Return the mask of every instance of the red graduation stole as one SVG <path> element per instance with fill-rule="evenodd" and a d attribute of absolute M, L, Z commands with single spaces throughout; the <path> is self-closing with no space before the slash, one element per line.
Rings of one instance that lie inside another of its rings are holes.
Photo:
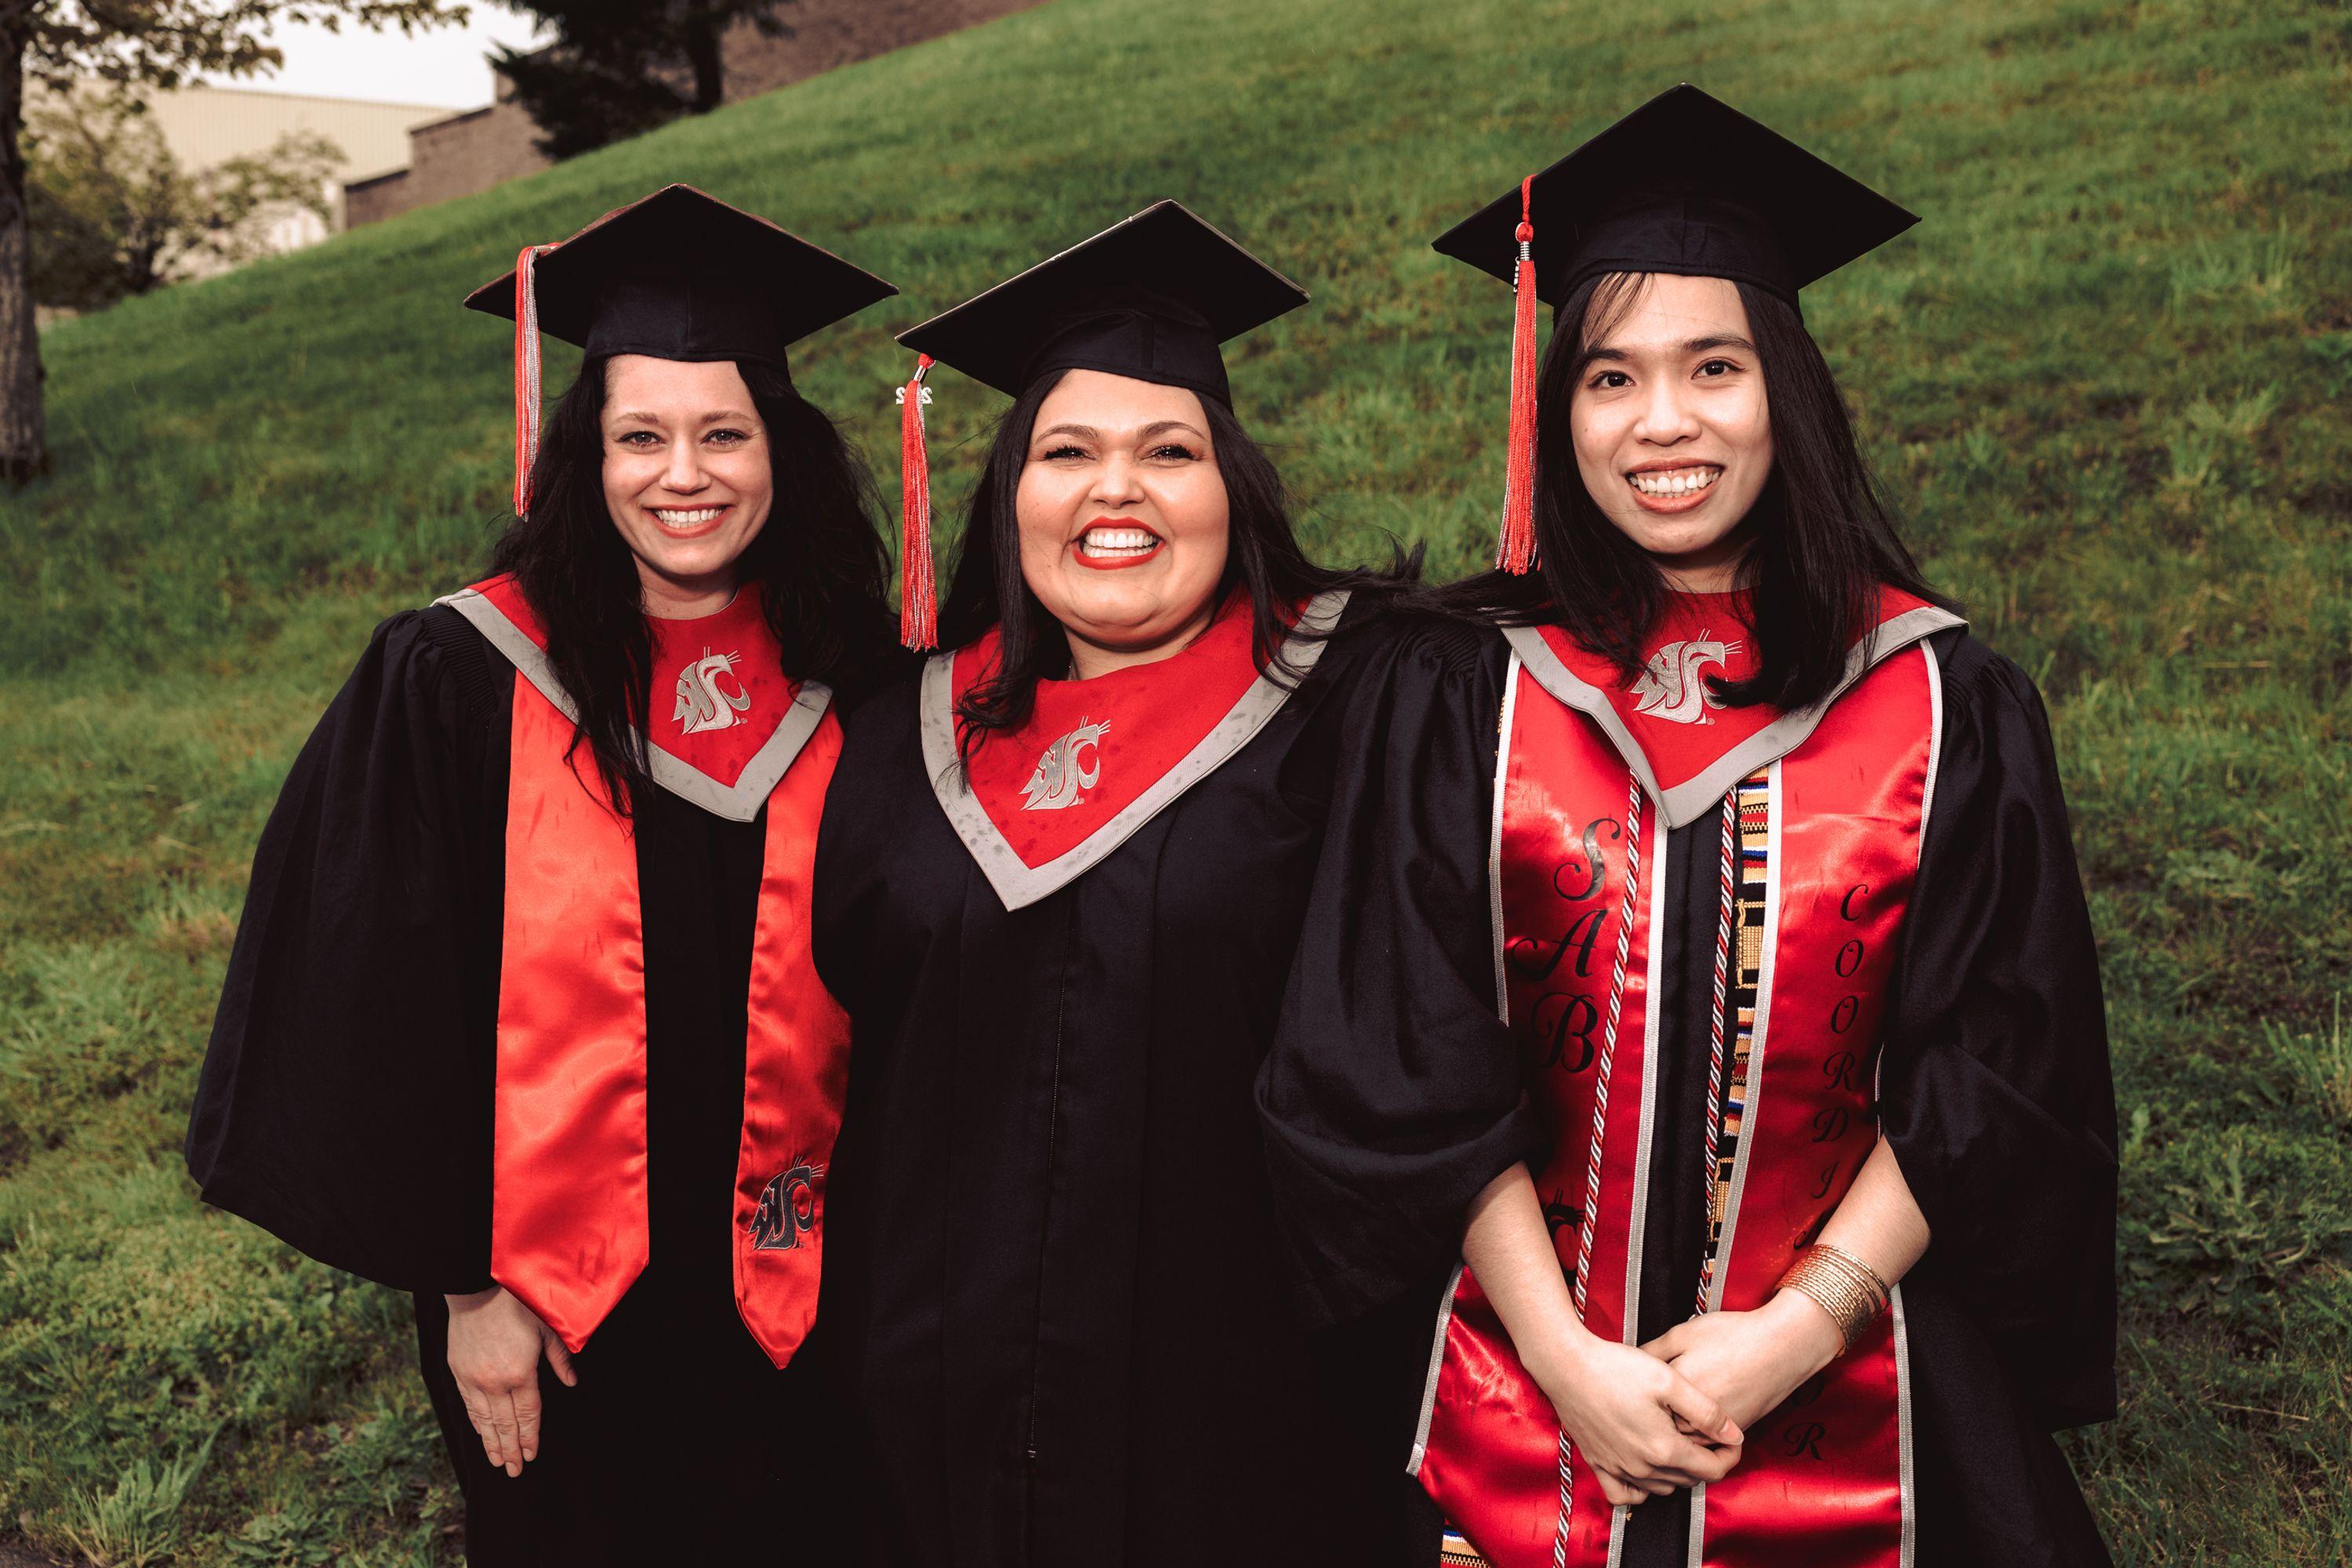
<path fill-rule="evenodd" d="M 649 1255 L 644 947 L 635 843 L 583 745 L 573 752 L 573 707 L 546 663 L 543 629 L 510 578 L 499 577 L 446 598 L 515 664 L 495 1118 L 491 1273 L 577 1352 L 646 1267 Z M 743 1323 L 778 1367 L 787 1363 L 814 1320 L 820 1271 L 825 1174 L 841 1115 L 849 1036 L 846 1016 L 815 975 L 810 953 L 812 865 L 824 795 L 842 746 L 824 686 L 786 677 L 754 591 L 716 615 L 688 622 L 656 621 L 649 756 L 655 783 L 721 816 L 746 822 L 768 810 L 751 976 L 743 1124 L 731 1209 L 736 1299 Z"/>
<path fill-rule="evenodd" d="M 1642 679 L 1632 683 L 1552 628 L 1515 630 L 1497 773 L 1497 970 L 1537 1097 L 1559 1135 L 1537 1180 L 1565 1271 L 1587 1250 L 1585 1323 L 1594 1333 L 1634 1343 L 1654 1120 L 1655 1009 L 1664 955 L 1653 921 L 1664 895 L 1664 830 L 1708 816 L 1743 778 L 1767 771 L 1766 924 L 1739 1141 L 1707 1310 L 1754 1310 L 1842 1198 L 1878 1139 L 1874 1089 L 1879 1024 L 1929 808 L 1941 727 L 1935 656 L 1919 640 L 1958 618 L 1889 591 L 1876 634 L 1853 650 L 1845 685 L 1827 702 L 1797 713 L 1715 709 L 1697 676 L 1748 672 L 1729 595 L 1690 595 L 1677 607 Z M 1908 1568 L 1913 1526 L 1900 1289 L 1892 1308 L 1849 1353 L 1749 1429 L 1740 1464 L 1723 1482 L 1694 1490 L 1689 1562 L 1696 1568 Z M 1547 1568 L 1562 1520 L 1558 1418 L 1466 1268 L 1444 1312 L 1414 1467 L 1426 1489 L 1495 1568 Z M 1601 1568 L 1622 1528 L 1579 1455 L 1572 1455 L 1564 1562 Z M 1594 1100 L 1606 1092 L 1597 1189 L 1592 1182 Z"/>
<path fill-rule="evenodd" d="M 1244 746 L 1278 710 L 1295 685 L 1255 663 L 1249 605 L 1238 596 L 1229 600 L 1200 638 L 1173 657 L 1084 680 L 1039 680 L 1032 716 L 1020 728 L 990 735 L 963 769 L 958 766 L 954 706 L 996 667 L 1000 641 L 995 628 L 960 650 L 932 656 L 921 684 L 920 714 L 925 761 L 943 811 L 1009 910 L 1042 900 L 1107 857 L 1154 815 Z M 1337 591 L 1318 595 L 1302 608 L 1293 623 L 1303 629 L 1327 630 L 1338 622 L 1349 595 Z M 1321 656 L 1324 640 L 1293 635 L 1284 655 L 1294 679 L 1303 679 Z"/>

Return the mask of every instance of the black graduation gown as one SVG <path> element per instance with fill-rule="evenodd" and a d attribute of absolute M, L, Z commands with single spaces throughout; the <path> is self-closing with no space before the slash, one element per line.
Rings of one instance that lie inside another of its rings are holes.
<path fill-rule="evenodd" d="M 1396 691 L 1414 677 L 1384 668 L 1391 641 L 1355 608 L 1309 678 L 1255 736 L 1074 882 L 1009 913 L 942 812 L 923 759 L 916 686 L 880 695 L 856 716 L 828 797 L 816 864 L 815 962 L 854 1021 L 850 1094 L 828 1193 L 829 1246 L 823 1307 L 876 1470 L 872 1558 L 895 1564 L 1195 1565 L 1214 1562 L 1377 1564 L 1434 1559 L 1433 1524 L 1419 1554 L 1405 1550 L 1406 1454 L 1435 1279 L 1402 1311 L 1363 1319 L 1352 1338 L 1309 1341 L 1294 1323 L 1281 1269 L 1252 1086 L 1273 1035 L 1303 917 L 1349 695 L 1364 681 Z"/>
<path fill-rule="evenodd" d="M 2107 1418 L 2115 1402 L 2115 1117 L 2097 967 L 2043 708 L 2023 672 L 1958 629 L 1937 635 L 1946 728 L 1931 817 L 1885 1025 L 1882 1124 L 1933 1232 L 1928 1252 L 1904 1281 L 1913 1383 L 1919 1564 L 1958 1567 L 2105 1564 L 2108 1556 L 2051 1430 Z M 1311 1321 L 1342 1321 L 1387 1301 L 1458 1248 L 1465 1198 L 1509 1166 L 1490 1131 L 1527 1115 L 1510 1037 L 1496 1017 L 1486 866 L 1507 647 L 1494 634 L 1456 626 L 1429 635 L 1430 656 L 1452 670 L 1455 733 L 1425 749 L 1483 758 L 1483 770 L 1424 769 L 1418 748 L 1391 747 L 1362 767 L 1337 770 L 1361 793 L 1337 799 L 1279 1043 L 1260 1085 L 1273 1171 L 1301 1307 Z M 1705 1243 L 1699 1152 L 1708 1061 L 1720 818 L 1710 813 L 1669 836 L 1657 1114 L 1643 1268 L 1641 1339 L 1656 1337 L 1688 1312 Z M 1633 1509 L 1623 1559 L 1627 1568 L 1681 1568 L 1687 1552 L 1687 1492 Z M 1391 954 L 1418 948 L 1446 956 L 1446 973 L 1400 972 Z"/>
<path fill-rule="evenodd" d="M 743 1099 L 747 992 L 766 821 L 731 823 L 658 791 L 636 820 L 646 992 L 650 1265 L 574 1360 L 579 1386 L 568 1390 L 541 1363 L 545 1409 L 540 1457 L 516 1479 L 489 1466 L 447 1370 L 444 1294 L 488 1287 L 491 1132 L 513 668 L 457 612 L 438 606 L 388 619 L 298 758 L 263 836 L 191 1121 L 186 1157 L 206 1200 L 260 1225 L 319 1260 L 415 1294 L 421 1367 L 467 1504 L 468 1558 L 476 1563 L 641 1563 L 714 1552 L 784 1563 L 825 1561 L 841 1485 L 831 1468 L 820 1331 L 780 1373 L 739 1321 L 729 1232 Z"/>

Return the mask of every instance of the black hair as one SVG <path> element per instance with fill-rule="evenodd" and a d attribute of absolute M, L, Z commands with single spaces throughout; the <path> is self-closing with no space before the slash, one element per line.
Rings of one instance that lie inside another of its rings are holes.
<path fill-rule="evenodd" d="M 1037 679 L 1067 668 L 1071 655 L 1066 633 L 1027 585 L 1021 570 L 1016 494 L 1038 411 L 1066 372 L 1055 372 L 1027 387 L 1001 418 L 967 510 L 958 559 L 940 616 L 941 647 L 956 648 L 999 626 L 999 662 L 957 702 L 960 754 L 967 761 L 990 732 L 1020 727 L 1033 711 Z M 1200 399 L 1230 510 L 1226 567 L 1215 592 L 1219 603 L 1237 590 L 1247 599 L 1253 624 L 1253 651 L 1259 668 L 1295 680 L 1297 673 L 1283 658 L 1284 643 L 1295 635 L 1310 638 L 1318 634 L 1294 631 L 1284 612 L 1318 593 L 1343 588 L 1375 596 L 1391 594 L 1418 575 L 1421 552 L 1397 556 L 1385 571 L 1329 569 L 1310 562 L 1297 542 L 1279 471 L 1224 403 L 1206 395 Z"/>
<path fill-rule="evenodd" d="M 625 814 L 650 784 L 647 751 L 652 652 L 636 565 L 609 511 L 602 484 L 607 360 L 588 360 L 549 418 L 531 476 L 532 509 L 509 526 L 493 551 L 493 571 L 511 574 L 546 631 L 548 661 L 579 709 L 572 746 L 588 743 L 614 803 Z M 854 692 L 886 670 L 893 649 L 885 596 L 890 563 L 879 531 L 880 504 L 863 458 L 824 413 L 800 396 L 783 371 L 751 361 L 737 364 L 767 436 L 774 489 L 770 516 L 735 563 L 739 583 L 761 586 L 767 620 L 788 673 Z"/>
<path fill-rule="evenodd" d="M 1949 608 L 1951 602 L 1930 587 L 1896 530 L 1885 493 L 1862 453 L 1834 377 L 1795 308 L 1773 293 L 1737 282 L 1765 381 L 1774 453 L 1773 468 L 1754 506 L 1738 526 L 1752 537 L 1738 578 L 1749 598 L 1759 668 L 1748 681 L 1708 680 L 1726 704 L 1799 709 L 1830 695 L 1844 675 L 1849 649 L 1875 626 L 1879 589 L 1885 585 Z M 1658 563 L 1608 519 L 1580 480 L 1569 413 L 1573 391 L 1608 336 L 1637 306 L 1650 275 L 1616 273 L 1583 283 L 1561 303 L 1538 374 L 1535 500 L 1538 570 L 1523 577 L 1493 571 L 1432 593 L 1439 608 L 1503 625 L 1557 624 L 1581 645 L 1613 660 L 1629 679 L 1638 675 L 1671 591 Z"/>

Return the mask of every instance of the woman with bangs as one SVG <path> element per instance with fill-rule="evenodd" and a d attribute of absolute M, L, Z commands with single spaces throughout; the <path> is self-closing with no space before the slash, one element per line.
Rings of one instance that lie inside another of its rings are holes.
<path fill-rule="evenodd" d="M 1333 762 L 1360 685 L 1408 689 L 1379 614 L 1396 578 L 1317 567 L 1293 537 L 1278 475 L 1235 416 L 1220 344 L 1304 302 L 1303 292 L 1175 203 L 1162 203 L 903 335 L 925 358 L 906 399 L 915 426 L 933 358 L 1012 396 L 974 493 L 933 657 L 919 678 L 860 710 L 828 799 L 817 868 L 816 963 L 853 1020 L 850 1100 L 829 1192 L 836 1234 L 824 1302 L 875 1473 L 868 1544 L 891 1564 L 1396 1563 L 1409 1483 L 1395 1466 L 1417 1389 L 1411 1346 L 1435 1296 L 1341 1342 L 1307 1340 L 1293 1324 L 1281 1279 L 1252 1085 L 1271 1040 L 1320 848 Z M 913 470 L 905 625 L 926 641 L 924 479 Z M 1403 1373 L 1377 1387 L 1349 1375 L 1384 1327 L 1400 1335 L 1384 1362 Z"/>
<path fill-rule="evenodd" d="M 1483 683 L 1461 717 L 1484 773 L 1449 799 L 1400 768 L 1332 810 L 1365 826 L 1316 889 L 1308 918 L 1344 934 L 1303 958 L 1260 1091 L 1294 1269 L 1318 1321 L 1348 1322 L 1408 1296 L 1434 1263 L 1462 1263 L 1436 1320 L 1412 1466 L 1451 1531 L 1445 1562 L 1522 1565 L 2093 1563 L 2107 1557 L 2052 1432 L 2114 1410 L 2114 1111 L 2095 954 L 2042 701 L 2022 672 L 1973 638 L 1898 538 L 1796 299 L 1799 289 L 1909 227 L 1912 215 L 1693 88 L 1667 92 L 1436 242 L 1517 288 L 1511 455 L 1500 569 L 1437 595 L 1486 634 Z M 1402 992 L 1381 949 L 1396 939 L 1447 955 L 1445 985 Z M 1546 1134 L 1531 1156 L 1493 1134 L 1534 1110 Z M 1533 335 L 1538 298 L 1557 311 L 1539 371 Z"/>

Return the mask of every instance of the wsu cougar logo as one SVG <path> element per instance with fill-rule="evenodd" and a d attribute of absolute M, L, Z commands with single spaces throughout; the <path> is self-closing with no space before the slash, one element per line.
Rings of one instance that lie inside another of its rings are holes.
<path fill-rule="evenodd" d="M 739 653 L 713 654 L 706 647 L 703 656 L 682 670 L 677 679 L 673 719 L 681 721 L 683 735 L 727 728 L 739 721 L 737 716 L 750 708 L 752 700 L 734 673 Z M 734 683 L 734 690 L 727 690 L 718 684 L 722 675 Z"/>
<path fill-rule="evenodd" d="M 825 1168 L 801 1162 L 771 1180 L 760 1197 L 751 1228 L 754 1250 L 779 1250 L 798 1248 L 802 1234 L 814 1230 L 818 1222 L 816 1184 Z"/>
<path fill-rule="evenodd" d="M 1701 677 L 1706 664 L 1723 665 L 1742 645 L 1710 639 L 1703 630 L 1697 638 L 1664 645 L 1648 659 L 1644 672 L 1633 681 L 1630 689 L 1638 700 L 1638 713 L 1678 723 L 1712 723 L 1707 710 L 1723 706 Z"/>
<path fill-rule="evenodd" d="M 1081 753 L 1096 753 L 1100 737 L 1110 728 L 1109 721 L 1090 724 L 1082 718 L 1080 726 L 1046 747 L 1032 777 L 1024 787 L 1024 810 L 1059 809 L 1076 804 L 1080 791 L 1092 788 L 1099 778 L 1099 762 L 1088 767 Z"/>

